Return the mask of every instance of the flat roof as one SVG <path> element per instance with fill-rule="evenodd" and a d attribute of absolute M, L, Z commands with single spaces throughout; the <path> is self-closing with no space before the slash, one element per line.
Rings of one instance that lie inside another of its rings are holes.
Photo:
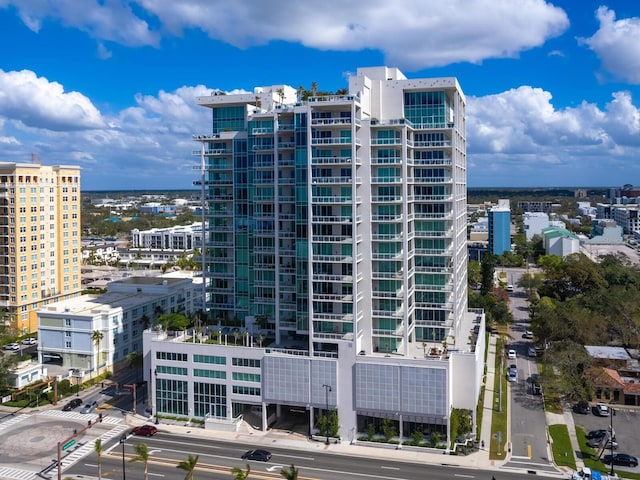
<path fill-rule="evenodd" d="M 608 359 L 615 360 L 630 360 L 631 358 L 627 351 L 622 347 L 600 346 L 584 346 L 590 356 L 594 358 Z"/>

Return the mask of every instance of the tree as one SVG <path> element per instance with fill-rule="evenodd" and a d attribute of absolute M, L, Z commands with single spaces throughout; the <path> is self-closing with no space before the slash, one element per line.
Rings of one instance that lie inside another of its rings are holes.
<path fill-rule="evenodd" d="M 381 425 L 382 433 L 386 441 L 389 442 L 393 437 L 397 435 L 397 432 L 395 427 L 393 423 L 390 419 L 386 418 L 384 418 L 382 422 L 382 427 Z"/>
<path fill-rule="evenodd" d="M 494 255 L 490 253 L 486 253 L 482 258 L 481 267 L 482 282 L 481 287 L 481 295 L 485 296 L 492 292 L 494 284 L 495 260 Z"/>
<path fill-rule="evenodd" d="M 284 102 L 285 93 L 283 88 L 280 88 L 276 90 L 276 92 L 280 100 L 280 103 L 283 104 Z"/>
<path fill-rule="evenodd" d="M 136 452 L 137 456 L 128 461 L 132 462 L 137 461 L 142 461 L 144 464 L 144 479 L 148 480 L 148 463 L 150 456 L 147 444 L 143 443 L 135 443 L 134 446 L 134 451 Z"/>
<path fill-rule="evenodd" d="M 246 465 L 246 469 L 244 472 L 241 468 L 237 467 L 234 467 L 231 471 L 232 475 L 234 476 L 234 480 L 247 480 L 251 471 L 251 468 L 249 464 Z"/>
<path fill-rule="evenodd" d="M 98 438 L 94 443 L 94 450 L 97 455 L 98 461 L 97 459 L 98 469 L 98 480 L 101 480 L 101 458 L 103 451 L 102 439 Z"/>
<path fill-rule="evenodd" d="M 141 368 L 143 365 L 143 354 L 139 351 L 133 351 L 126 356 L 127 361 L 130 369 L 136 369 L 136 378 L 138 378 L 138 374 L 141 373 Z"/>
<path fill-rule="evenodd" d="M 316 95 L 318 91 L 318 87 L 317 82 L 313 81 L 311 84 L 312 95 L 314 96 Z"/>
<path fill-rule="evenodd" d="M 298 478 L 299 473 L 299 469 L 297 468 L 292 464 L 291 464 L 290 468 L 286 468 L 286 467 L 281 470 L 280 473 L 282 477 L 288 480 L 297 480 Z"/>
<path fill-rule="evenodd" d="M 177 466 L 177 468 L 181 469 L 186 471 L 187 473 L 184 480 L 193 480 L 194 476 L 194 472 L 199 459 L 199 455 L 188 455 L 188 459 L 180 462 Z"/>
<path fill-rule="evenodd" d="M 178 313 L 170 313 L 159 316 L 157 319 L 158 324 L 162 325 L 166 330 L 178 331 L 182 331 L 186 330 L 190 323 L 190 320 L 185 315 Z"/>
<path fill-rule="evenodd" d="M 18 357 L 14 355 L 4 355 L 0 354 L 0 391 L 6 391 L 13 386 L 13 378 L 12 373 L 17 365 L 18 361 Z"/>
<path fill-rule="evenodd" d="M 99 330 L 94 330 L 92 333 L 91 340 L 97 350 L 97 355 L 93 357 L 96 359 L 94 363 L 94 368 L 92 372 L 92 378 L 93 376 L 93 371 L 97 371 L 100 361 L 100 352 L 101 354 L 100 346 L 104 336 L 103 332 Z"/>

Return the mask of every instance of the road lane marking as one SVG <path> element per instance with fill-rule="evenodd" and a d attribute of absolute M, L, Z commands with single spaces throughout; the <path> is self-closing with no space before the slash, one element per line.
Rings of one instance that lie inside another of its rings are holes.
<path fill-rule="evenodd" d="M 383 466 L 379 467 L 382 469 L 395 470 L 400 470 L 400 468 L 398 467 Z"/>
<path fill-rule="evenodd" d="M 456 474 L 455 474 L 454 475 L 455 477 L 470 478 L 475 478 L 475 476 L 473 475 Z"/>

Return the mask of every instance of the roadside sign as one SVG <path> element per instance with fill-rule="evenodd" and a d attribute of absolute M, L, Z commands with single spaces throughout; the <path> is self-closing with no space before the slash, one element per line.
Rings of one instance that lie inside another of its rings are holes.
<path fill-rule="evenodd" d="M 62 446 L 62 450 L 64 451 L 68 449 L 73 446 L 76 442 L 73 438 L 72 440 L 70 440 Z"/>

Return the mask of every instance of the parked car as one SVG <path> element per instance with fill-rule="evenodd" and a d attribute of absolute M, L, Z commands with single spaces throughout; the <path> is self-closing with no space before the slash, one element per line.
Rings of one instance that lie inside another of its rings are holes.
<path fill-rule="evenodd" d="M 542 388 L 540 384 L 538 383 L 533 383 L 532 386 L 532 394 L 535 395 L 542 395 Z"/>
<path fill-rule="evenodd" d="M 35 345 L 37 344 L 37 340 L 36 339 L 32 337 L 29 337 L 22 340 L 22 342 L 23 345 Z"/>
<path fill-rule="evenodd" d="M 74 398 L 64 405 L 63 409 L 61 410 L 65 411 L 69 411 L 73 410 L 79 406 L 82 405 L 82 400 L 79 398 Z"/>
<path fill-rule="evenodd" d="M 20 349 L 20 345 L 17 343 L 8 343 L 10 344 L 6 344 L 3 348 L 5 350 L 18 350 Z"/>
<path fill-rule="evenodd" d="M 133 434 L 139 436 L 152 436 L 156 434 L 158 429 L 154 426 L 145 424 L 134 428 L 132 431 Z"/>
<path fill-rule="evenodd" d="M 600 447 L 604 437 L 600 437 L 598 438 L 594 438 L 590 440 L 587 442 L 589 447 L 596 448 Z M 609 439 L 606 444 L 605 449 L 609 451 L 612 447 L 615 451 L 618 447 L 617 441 Z"/>
<path fill-rule="evenodd" d="M 522 336 L 522 338 L 527 339 L 533 339 L 533 332 L 529 330 L 525 330 L 525 331 Z"/>
<path fill-rule="evenodd" d="M 606 405 L 602 403 L 598 403 L 595 407 L 596 412 L 598 416 L 604 417 L 608 417 L 610 413 L 609 407 Z"/>
<path fill-rule="evenodd" d="M 85 404 L 80 411 L 81 414 L 87 414 L 92 412 L 97 406 L 97 403 L 98 402 L 94 401 Z"/>
<path fill-rule="evenodd" d="M 272 456 L 271 452 L 264 450 L 258 449 L 250 450 L 244 453 L 241 458 L 244 460 L 256 460 L 266 462 L 270 460 Z"/>
<path fill-rule="evenodd" d="M 600 438 L 600 439 L 606 435 L 609 431 L 609 429 L 601 429 L 597 430 L 594 430 L 587 433 L 586 437 L 587 439 Z M 616 439 L 615 432 L 614 430 L 611 437 L 615 440 Z"/>
<path fill-rule="evenodd" d="M 529 347 L 528 350 L 528 356 L 531 357 L 536 357 L 537 355 L 536 349 L 533 347 Z"/>
<path fill-rule="evenodd" d="M 602 459 L 605 464 L 609 464 L 613 463 L 615 465 L 627 466 L 634 467 L 638 466 L 638 459 L 631 455 L 624 453 L 617 453 L 613 455 L 605 455 Z"/>
<path fill-rule="evenodd" d="M 517 366 L 514 362 L 513 364 L 510 364 L 508 368 L 508 371 L 512 371 L 513 370 L 517 371 Z"/>
<path fill-rule="evenodd" d="M 511 359 L 516 359 L 517 357 L 516 351 L 514 349 L 510 349 L 509 351 L 508 349 L 508 358 Z"/>
<path fill-rule="evenodd" d="M 580 401 L 573 405 L 573 410 L 575 413 L 584 414 L 589 414 L 591 410 L 591 408 L 588 402 L 584 401 Z"/>
<path fill-rule="evenodd" d="M 507 379 L 508 381 L 513 383 L 517 382 L 517 370 L 511 370 L 508 372 Z"/>

